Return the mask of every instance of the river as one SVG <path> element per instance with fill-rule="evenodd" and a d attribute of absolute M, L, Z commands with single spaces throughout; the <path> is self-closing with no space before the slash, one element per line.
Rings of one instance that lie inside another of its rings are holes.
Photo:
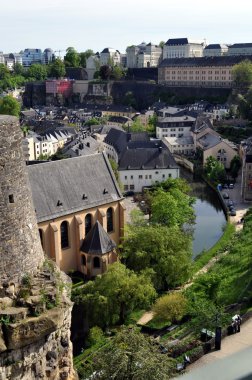
<path fill-rule="evenodd" d="M 226 218 L 217 195 L 213 189 L 203 182 L 198 180 L 193 180 L 193 175 L 181 167 L 180 172 L 180 176 L 188 181 L 192 188 L 192 195 L 196 198 L 196 202 L 194 204 L 194 208 L 196 216 L 193 235 L 193 259 L 203 251 L 210 248 L 219 240 L 223 233 L 223 229 L 226 224 Z"/>

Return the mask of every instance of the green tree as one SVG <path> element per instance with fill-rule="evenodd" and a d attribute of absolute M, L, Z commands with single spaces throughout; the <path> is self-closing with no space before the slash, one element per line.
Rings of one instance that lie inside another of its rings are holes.
<path fill-rule="evenodd" d="M 10 76 L 10 72 L 6 65 L 1 63 L 0 66 L 0 80 L 8 78 Z"/>
<path fill-rule="evenodd" d="M 130 127 L 130 131 L 133 132 L 145 132 L 146 130 L 145 128 L 141 122 L 139 118 L 136 118 Z"/>
<path fill-rule="evenodd" d="M 165 44 L 165 41 L 160 41 L 159 46 L 160 48 L 161 46 L 162 50 Z"/>
<path fill-rule="evenodd" d="M 60 58 L 56 58 L 49 66 L 48 69 L 48 76 L 50 77 L 61 78 L 65 76 L 66 72 L 64 63 Z"/>
<path fill-rule="evenodd" d="M 24 67 L 19 63 L 15 63 L 14 68 L 14 74 L 17 75 L 24 75 Z"/>
<path fill-rule="evenodd" d="M 102 65 L 100 68 L 99 73 L 102 80 L 109 80 L 112 72 L 112 70 L 111 66 L 107 65 Z"/>
<path fill-rule="evenodd" d="M 104 380 L 110 379 L 125 380 L 169 380 L 174 374 L 174 369 L 175 367 L 173 359 L 163 355 L 159 352 L 157 346 L 152 344 L 149 339 L 142 334 L 135 328 L 122 327 L 121 329 L 112 340 L 95 354 L 93 360 L 90 373 L 96 371 L 99 375 L 99 379 Z"/>
<path fill-rule="evenodd" d="M 242 165 L 240 157 L 237 154 L 236 157 L 235 155 L 231 161 L 230 166 L 230 173 L 233 178 L 233 179 L 237 178 L 239 171 Z"/>
<path fill-rule="evenodd" d="M 0 114 L 8 115 L 19 116 L 21 107 L 19 102 L 11 96 L 8 95 L 0 99 Z"/>
<path fill-rule="evenodd" d="M 89 49 L 86 50 L 86 51 L 79 53 L 80 63 L 81 67 L 86 68 L 86 62 L 89 57 L 94 55 L 94 54 L 93 50 Z"/>
<path fill-rule="evenodd" d="M 64 57 L 64 62 L 66 67 L 80 67 L 80 57 L 76 49 L 72 47 L 68 47 L 66 50 L 66 54 Z"/>
<path fill-rule="evenodd" d="M 234 66 L 232 70 L 233 79 L 236 86 L 241 89 L 247 89 L 252 83 L 252 64 L 250 60 L 245 60 L 235 65 Z"/>
<path fill-rule="evenodd" d="M 185 223 L 192 224 L 195 218 L 194 211 L 192 205 L 195 199 L 184 193 L 179 189 L 175 187 L 171 187 L 168 191 L 164 191 L 164 190 L 160 188 L 152 194 L 151 205 L 151 222 L 157 224 L 168 226 L 178 226 L 182 227 Z"/>
<path fill-rule="evenodd" d="M 118 322 L 121 324 L 125 321 L 126 315 L 136 308 L 147 307 L 151 304 L 156 296 L 156 293 L 151 282 L 150 278 L 143 274 L 138 275 L 132 271 L 128 269 L 122 264 L 118 262 L 109 266 L 108 271 L 101 276 L 97 276 L 95 280 L 87 283 L 80 289 L 73 292 L 73 300 L 78 304 L 82 304 L 87 314 L 89 321 L 98 326 L 103 327 L 107 325 L 112 325 Z"/>
<path fill-rule="evenodd" d="M 215 184 L 220 182 L 222 183 L 226 181 L 226 172 L 223 164 L 213 157 L 211 156 L 209 156 L 206 161 L 204 168 L 207 178 Z"/>
<path fill-rule="evenodd" d="M 182 318 L 185 314 L 187 310 L 187 300 L 180 291 L 175 293 L 173 293 L 167 294 L 157 299 L 157 300 L 152 309 L 154 313 L 156 319 L 165 320 L 174 323 L 182 319 Z"/>
<path fill-rule="evenodd" d="M 125 232 L 125 238 L 122 247 L 122 257 L 128 268 L 138 272 L 151 268 L 153 271 L 153 282 L 156 289 L 160 290 L 172 288 L 177 286 L 188 280 L 191 270 L 191 235 L 184 232 L 177 226 L 169 227 L 161 225 L 152 225 L 135 226 L 134 224 L 128 226 Z"/>
<path fill-rule="evenodd" d="M 45 80 L 47 77 L 47 67 L 46 65 L 38 64 L 33 64 L 28 68 L 27 72 L 27 76 L 30 78 L 34 78 L 36 80 Z"/>
<path fill-rule="evenodd" d="M 124 70 L 119 66 L 113 66 L 111 76 L 111 78 L 115 80 L 120 80 L 123 76 L 124 78 Z"/>
<path fill-rule="evenodd" d="M 85 125 L 88 126 L 97 125 L 101 124 L 101 121 L 97 118 L 93 117 L 91 118 L 85 122 Z"/>

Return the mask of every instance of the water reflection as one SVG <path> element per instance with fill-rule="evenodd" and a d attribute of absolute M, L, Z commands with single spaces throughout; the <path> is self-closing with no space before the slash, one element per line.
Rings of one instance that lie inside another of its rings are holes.
<path fill-rule="evenodd" d="M 226 219 L 220 203 L 215 191 L 204 183 L 197 180 L 194 180 L 192 175 L 183 169 L 181 169 L 180 177 L 187 179 L 192 188 L 192 194 L 196 199 L 194 206 L 196 217 L 193 236 L 193 256 L 194 258 L 204 250 L 206 250 L 210 248 L 219 240 L 223 233 L 223 228 L 226 223 Z"/>

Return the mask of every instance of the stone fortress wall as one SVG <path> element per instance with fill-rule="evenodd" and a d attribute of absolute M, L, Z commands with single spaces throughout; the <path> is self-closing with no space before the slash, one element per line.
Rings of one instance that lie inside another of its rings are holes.
<path fill-rule="evenodd" d="M 44 258 L 37 227 L 36 217 L 32 203 L 32 197 L 30 188 L 28 182 L 28 177 L 25 166 L 25 161 L 22 149 L 22 134 L 17 117 L 0 115 L 0 284 L 6 282 L 19 282 L 22 276 L 35 270 L 43 262 Z"/>
<path fill-rule="evenodd" d="M 72 353 L 72 344 L 70 338 L 70 333 L 72 302 L 69 297 L 70 279 L 57 268 L 55 264 L 44 258 L 37 226 L 35 211 L 32 202 L 32 197 L 22 149 L 22 135 L 17 118 L 9 116 L 0 116 L 0 380 L 72 380 L 77 378 L 73 368 Z"/>

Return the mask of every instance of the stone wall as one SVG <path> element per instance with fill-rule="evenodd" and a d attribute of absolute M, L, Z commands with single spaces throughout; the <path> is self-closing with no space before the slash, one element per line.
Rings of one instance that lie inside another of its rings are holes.
<path fill-rule="evenodd" d="M 22 135 L 17 118 L 12 116 L 4 116 L 0 115 L 0 232 L 0 284 L 11 282 L 19 282 L 26 273 L 30 273 L 34 271 L 42 264 L 44 257 L 39 237 L 34 209 L 32 202 L 32 197 L 25 165 L 25 161 L 22 149 Z"/>
<path fill-rule="evenodd" d="M 39 379 L 58 380 L 69 380 L 76 379 L 72 363 L 72 344 L 70 340 L 70 332 L 72 304 L 69 300 L 68 295 L 68 285 L 67 276 L 62 273 L 51 263 L 48 267 L 44 266 L 38 273 L 30 278 L 26 277 L 21 285 L 11 293 L 9 288 L 5 288 L 5 294 L 2 293 L 0 299 L 0 380 L 35 380 Z"/>

